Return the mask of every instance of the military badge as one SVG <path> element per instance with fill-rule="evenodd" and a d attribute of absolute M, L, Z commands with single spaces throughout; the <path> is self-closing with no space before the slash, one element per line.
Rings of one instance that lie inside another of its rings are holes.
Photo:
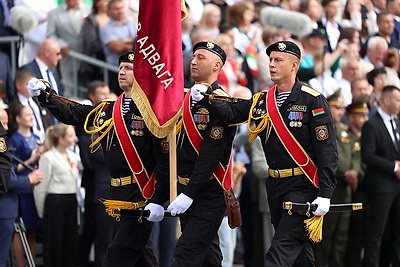
<path fill-rule="evenodd" d="M 328 129 L 326 125 L 321 125 L 323 126 L 318 126 L 315 128 L 316 136 L 317 140 L 318 140 L 322 141 L 327 139 L 329 136 Z"/>
<path fill-rule="evenodd" d="M 160 145 L 162 153 L 169 153 L 169 143 L 165 140 L 161 140 L 160 143 Z"/>
<path fill-rule="evenodd" d="M 222 138 L 223 134 L 223 127 L 219 126 L 213 126 L 210 133 L 210 137 L 217 140 Z"/>
<path fill-rule="evenodd" d="M 1 137 L 0 140 L 0 152 L 2 152 L 2 153 L 6 151 L 7 150 L 7 146 L 6 141 L 4 137 Z"/>
<path fill-rule="evenodd" d="M 302 112 L 306 112 L 307 108 L 307 106 L 303 105 L 293 105 L 287 110 L 289 111 Z"/>
<path fill-rule="evenodd" d="M 279 44 L 278 42 L 278 48 L 280 51 L 284 51 L 286 48 L 286 47 L 285 43 L 280 42 Z"/>
<path fill-rule="evenodd" d="M 211 42 L 207 42 L 206 46 L 207 44 L 207 48 L 212 49 L 214 48 L 214 44 Z"/>
<path fill-rule="evenodd" d="M 353 151 L 355 152 L 359 152 L 361 150 L 361 146 L 359 142 L 355 142 L 353 147 Z"/>
<path fill-rule="evenodd" d="M 209 112 L 208 110 L 204 108 L 200 108 L 193 116 L 193 119 L 197 126 L 198 130 L 206 130 L 209 122 L 210 120 L 209 116 Z"/>
<path fill-rule="evenodd" d="M 134 57 L 134 55 L 135 54 L 131 53 L 128 55 L 128 59 L 131 61 L 133 61 Z"/>
<path fill-rule="evenodd" d="M 143 130 L 145 127 L 144 121 L 140 120 L 133 120 L 130 126 L 131 129 L 134 129 L 131 132 L 132 135 L 139 136 L 143 136 L 144 134 Z"/>
<path fill-rule="evenodd" d="M 289 111 L 288 118 L 292 121 L 289 124 L 290 127 L 302 127 L 302 123 L 301 121 L 304 117 L 303 112 L 291 111 L 290 113 Z"/>
<path fill-rule="evenodd" d="M 348 143 L 350 142 L 350 138 L 349 134 L 345 131 L 342 131 L 340 136 L 342 144 L 343 143 Z"/>

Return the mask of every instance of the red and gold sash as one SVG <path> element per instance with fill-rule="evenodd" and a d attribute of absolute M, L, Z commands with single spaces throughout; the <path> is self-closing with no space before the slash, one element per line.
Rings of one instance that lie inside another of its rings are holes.
<path fill-rule="evenodd" d="M 190 90 L 186 95 L 184 100 L 183 111 L 183 123 L 186 130 L 190 142 L 198 155 L 200 152 L 203 138 L 196 127 L 195 123 L 192 116 L 191 107 L 190 102 L 191 104 Z M 223 189 L 227 191 L 231 189 L 232 167 L 232 161 L 230 157 L 228 166 L 226 168 L 219 162 L 216 168 L 213 173 Z"/>
<path fill-rule="evenodd" d="M 125 157 L 127 161 L 130 168 L 134 174 L 138 185 L 141 192 L 144 198 L 148 199 L 152 196 L 154 192 L 156 179 L 155 171 L 154 169 L 150 178 L 149 177 L 145 168 L 131 139 L 125 124 L 122 112 L 122 105 L 123 97 L 125 93 L 122 93 L 118 98 L 115 103 L 113 111 L 113 118 L 115 127 L 116 135 L 118 139 Z"/>
<path fill-rule="evenodd" d="M 276 90 L 276 85 L 267 91 L 267 111 L 273 126 L 278 136 L 285 148 L 288 153 L 291 157 L 302 170 L 315 187 L 319 188 L 319 180 L 317 171 L 317 167 L 292 134 L 285 124 L 279 111 L 276 102 L 276 98 L 275 94 Z"/>

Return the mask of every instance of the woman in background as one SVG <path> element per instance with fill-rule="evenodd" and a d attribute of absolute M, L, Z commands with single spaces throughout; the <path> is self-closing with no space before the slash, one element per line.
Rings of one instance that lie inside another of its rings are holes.
<path fill-rule="evenodd" d="M 60 123 L 49 127 L 46 131 L 45 148 L 45 152 L 39 160 L 39 169 L 43 172 L 44 178 L 42 183 L 34 189 L 34 197 L 39 216 L 43 219 L 43 225 L 44 265 L 53 267 L 64 266 L 77 266 L 78 231 L 77 218 L 77 201 L 76 196 L 78 171 L 78 156 L 67 148 L 75 145 L 76 137 L 74 127 Z"/>
<path fill-rule="evenodd" d="M 43 146 L 40 142 L 39 137 L 32 133 L 34 117 L 32 109 L 28 106 L 23 106 L 22 104 L 18 104 L 12 108 L 11 120 L 12 118 L 18 126 L 17 131 L 8 140 L 9 150 L 17 157 L 33 168 L 37 167 L 38 161 L 43 152 Z M 32 188 L 29 190 L 19 192 L 19 217 L 22 217 L 26 230 L 26 235 L 33 258 L 35 260 L 37 230 L 42 227 L 42 222 L 37 213 L 34 201 Z M 13 245 L 16 262 L 17 267 L 25 267 L 24 256 L 24 252 L 21 240 L 19 234 L 15 233 L 13 240 Z M 13 162 L 13 168 L 16 174 L 17 175 L 26 176 L 32 172 L 32 171 L 26 168 L 20 163 Z"/>

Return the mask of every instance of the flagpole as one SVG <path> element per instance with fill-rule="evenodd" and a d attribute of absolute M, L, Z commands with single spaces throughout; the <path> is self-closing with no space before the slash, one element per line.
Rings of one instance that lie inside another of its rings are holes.
<path fill-rule="evenodd" d="M 176 135 L 176 127 L 173 127 L 172 131 L 169 134 L 169 152 L 170 172 L 170 204 L 174 201 L 177 196 L 177 156 Z"/>

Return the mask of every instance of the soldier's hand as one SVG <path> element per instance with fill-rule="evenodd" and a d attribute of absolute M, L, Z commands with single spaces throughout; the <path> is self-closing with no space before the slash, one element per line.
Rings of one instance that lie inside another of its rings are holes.
<path fill-rule="evenodd" d="M 167 211 L 170 212 L 172 216 L 176 216 L 177 214 L 181 214 L 185 212 L 191 205 L 193 203 L 193 199 L 189 197 L 182 193 L 180 194 L 179 194 L 175 200 L 168 206 Z"/>
<path fill-rule="evenodd" d="M 149 203 L 149 204 L 145 206 L 144 210 L 149 210 L 150 212 L 150 216 L 146 219 L 153 222 L 158 222 L 162 220 L 164 216 L 164 208 L 160 205 L 153 203 Z"/>
<path fill-rule="evenodd" d="M 191 90 L 191 94 L 192 100 L 196 101 L 197 102 L 203 99 L 204 97 L 203 93 L 205 93 L 208 89 L 209 88 L 205 85 L 201 84 L 196 84 L 192 86 Z"/>
<path fill-rule="evenodd" d="M 32 78 L 28 83 L 28 87 L 29 93 L 33 96 L 39 96 L 41 91 L 43 91 L 46 89 L 46 85 L 41 81 L 36 78 Z"/>
<path fill-rule="evenodd" d="M 329 210 L 330 206 L 330 200 L 331 199 L 322 197 L 318 197 L 311 203 L 313 204 L 317 204 L 317 209 L 312 213 L 317 216 L 322 216 L 326 214 Z"/>

